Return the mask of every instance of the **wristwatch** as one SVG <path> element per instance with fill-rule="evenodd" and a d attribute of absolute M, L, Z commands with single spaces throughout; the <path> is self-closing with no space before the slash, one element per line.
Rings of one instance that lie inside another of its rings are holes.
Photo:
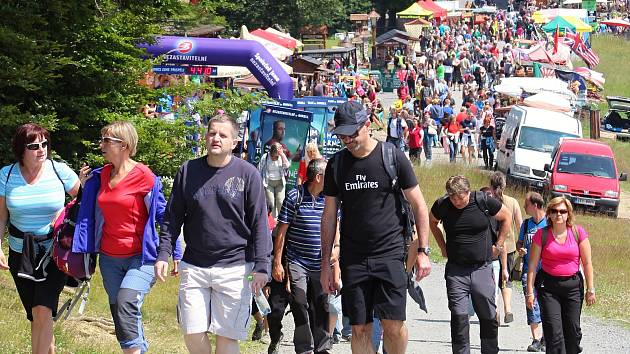
<path fill-rule="evenodd" d="M 589 289 L 587 289 L 586 293 L 589 293 L 595 295 L 595 289 L 593 288 Z"/>
<path fill-rule="evenodd" d="M 418 253 L 422 253 L 421 252 L 427 255 L 428 256 L 430 255 L 431 251 L 430 247 L 419 247 L 418 249 Z"/>

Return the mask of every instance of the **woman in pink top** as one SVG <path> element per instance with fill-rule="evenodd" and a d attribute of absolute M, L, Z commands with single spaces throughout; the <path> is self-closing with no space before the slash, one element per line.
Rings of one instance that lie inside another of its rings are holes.
<path fill-rule="evenodd" d="M 584 293 L 584 282 L 586 282 L 586 305 L 592 305 L 596 302 L 591 255 L 591 248 L 587 232 L 581 227 L 576 225 L 571 202 L 563 197 L 556 197 L 549 202 L 546 213 L 548 226 L 537 231 L 533 236 L 528 267 L 527 281 L 526 306 L 531 309 L 534 302 L 533 286 L 536 286 L 540 306 L 547 353 L 569 354 L 581 352 L 580 343 L 582 336 L 580 325 L 580 318 Z M 584 278 L 579 268 L 581 260 L 584 273 Z M 542 261 L 542 266 L 536 275 L 539 261 Z"/>

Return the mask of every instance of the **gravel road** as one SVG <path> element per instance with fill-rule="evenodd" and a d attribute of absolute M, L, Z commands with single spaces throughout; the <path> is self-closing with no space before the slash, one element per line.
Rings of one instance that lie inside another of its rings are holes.
<path fill-rule="evenodd" d="M 407 309 L 407 324 L 409 335 L 409 341 L 407 353 L 450 353 L 451 348 L 450 339 L 450 314 L 447 303 L 443 264 L 433 264 L 431 275 L 421 282 L 429 313 L 422 312 L 412 299 L 408 296 Z M 595 353 L 630 353 L 630 329 L 587 316 L 582 316 L 582 322 L 583 340 L 582 345 L 586 354 Z M 520 283 L 514 283 L 513 304 L 514 321 L 508 325 L 502 323 L 499 329 L 499 344 L 502 352 L 509 353 L 519 353 L 526 352 L 526 348 L 531 342 L 529 328 L 526 323 L 525 307 L 523 295 L 520 289 Z M 294 327 L 292 318 L 290 314 L 283 320 L 285 336 L 280 348 L 280 353 L 294 353 L 292 341 Z M 470 335 L 472 353 L 480 353 L 479 326 L 476 316 L 471 318 Z M 342 342 L 334 346 L 332 353 L 351 353 L 350 343 Z"/>

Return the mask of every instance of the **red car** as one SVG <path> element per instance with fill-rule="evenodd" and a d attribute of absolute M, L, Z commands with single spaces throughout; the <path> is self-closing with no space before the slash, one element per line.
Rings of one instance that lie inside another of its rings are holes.
<path fill-rule="evenodd" d="M 546 164 L 544 170 L 548 172 L 546 190 L 552 197 L 564 195 L 578 208 L 601 212 L 617 217 L 620 200 L 620 186 L 619 181 L 627 181 L 627 173 L 619 173 L 613 152 L 607 144 L 587 139 L 561 138 L 552 154 L 552 164 Z"/>

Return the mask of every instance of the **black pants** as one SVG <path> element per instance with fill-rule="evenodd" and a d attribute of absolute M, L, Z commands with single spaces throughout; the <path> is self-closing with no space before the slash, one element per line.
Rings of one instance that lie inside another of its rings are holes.
<path fill-rule="evenodd" d="M 328 329 L 329 324 L 328 301 L 328 295 L 324 292 L 320 282 L 320 271 L 309 271 L 297 264 L 290 263 L 289 267 L 292 297 L 292 311 L 295 325 L 294 338 L 293 340 L 296 353 L 305 353 L 309 352 L 322 353 L 328 353 L 332 348 L 332 341 Z"/>
<path fill-rule="evenodd" d="M 451 328 L 452 352 L 458 354 L 470 354 L 469 323 L 469 316 L 468 312 L 469 298 L 472 298 L 473 307 L 478 316 L 480 325 L 481 354 L 495 354 L 499 352 L 498 341 L 498 323 L 496 317 L 495 282 L 493 273 L 492 262 L 478 266 L 462 265 L 449 261 L 446 266 L 445 276 L 449 306 L 451 313 Z"/>
<path fill-rule="evenodd" d="M 554 277 L 541 270 L 537 275 L 535 284 L 538 292 L 538 301 L 540 306 L 544 336 L 546 343 L 546 353 L 557 354 L 574 354 L 580 352 L 580 343 L 582 336 L 580 321 L 581 312 L 584 295 L 583 278 L 579 272 L 569 277 Z"/>
<path fill-rule="evenodd" d="M 487 143 L 483 137 L 481 140 L 481 147 L 483 155 L 484 164 L 486 168 L 492 168 L 494 165 L 494 152 L 492 148 Z"/>
<path fill-rule="evenodd" d="M 270 283 L 270 295 L 268 300 L 272 311 L 267 316 L 267 322 L 268 320 L 270 338 L 272 342 L 278 342 L 282 335 L 282 322 L 286 308 L 290 301 L 290 296 L 286 290 L 285 283 L 278 282 L 272 279 Z"/>

